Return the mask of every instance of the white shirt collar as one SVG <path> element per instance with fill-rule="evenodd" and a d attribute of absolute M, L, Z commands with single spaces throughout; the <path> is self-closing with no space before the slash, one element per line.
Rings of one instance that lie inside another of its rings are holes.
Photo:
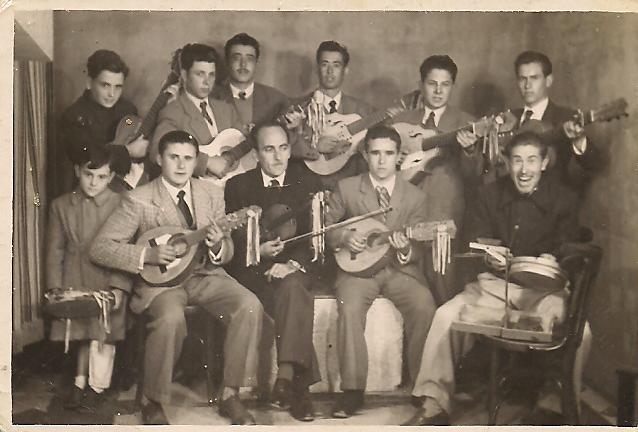
<path fill-rule="evenodd" d="M 243 90 L 230 83 L 230 88 L 234 99 L 239 99 L 239 93 L 243 91 L 246 95 L 244 96 L 249 99 L 252 95 L 254 91 L 254 82 L 252 82 L 247 88 Z"/>
<path fill-rule="evenodd" d="M 191 94 L 187 91 L 185 91 L 186 95 L 199 109 L 202 102 L 206 102 L 207 106 L 207 109 L 210 109 L 210 105 L 208 101 L 208 98 L 205 98 L 201 99 Z"/>
<path fill-rule="evenodd" d="M 430 112 L 434 112 L 435 116 L 434 117 L 434 122 L 437 127 L 438 127 L 441 117 L 445 111 L 447 106 L 448 105 L 444 105 L 444 106 L 434 109 L 429 108 L 428 106 L 424 106 L 424 116 L 422 122 L 424 125 L 430 115 Z"/>
<path fill-rule="evenodd" d="M 391 197 L 392 195 L 396 181 L 396 174 L 387 179 L 386 179 L 382 182 L 381 182 L 377 180 L 370 174 L 369 173 L 369 177 L 372 183 L 373 188 L 376 190 L 377 187 L 385 187 L 388 192 Z"/>
<path fill-rule="evenodd" d="M 261 172 L 262 176 L 262 179 L 264 187 L 270 187 L 270 184 L 272 180 L 276 180 L 278 181 L 280 186 L 284 186 L 284 180 L 286 172 L 285 171 L 280 175 L 276 177 L 272 177 L 265 173 L 262 168 Z"/>
<path fill-rule="evenodd" d="M 332 98 L 324 93 L 318 88 L 313 95 L 313 99 L 318 103 L 323 105 L 327 111 L 330 111 L 330 102 L 334 100 L 336 103 L 336 109 L 338 110 L 341 104 L 342 94 L 341 90 L 334 98 Z"/>
<path fill-rule="evenodd" d="M 184 199 L 189 206 L 192 212 L 191 186 L 190 180 L 186 185 L 181 189 L 171 185 L 162 175 L 161 180 L 175 204 L 177 204 L 178 200 L 177 193 L 182 190 L 185 192 Z"/>
<path fill-rule="evenodd" d="M 526 105 L 523 110 L 523 115 L 522 113 L 521 122 L 525 115 L 525 111 L 531 110 L 533 114 L 530 119 L 537 120 L 541 120 L 547 108 L 550 98 L 546 97 L 531 107 Z"/>

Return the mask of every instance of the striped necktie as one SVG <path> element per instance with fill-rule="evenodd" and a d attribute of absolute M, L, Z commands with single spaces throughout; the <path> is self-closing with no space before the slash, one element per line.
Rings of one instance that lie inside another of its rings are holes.
<path fill-rule="evenodd" d="M 389 207 L 390 203 L 390 195 L 388 191 L 385 187 L 381 186 L 377 186 L 375 189 L 377 194 L 378 201 L 380 206 L 380 208 L 385 208 Z M 386 213 L 384 213 L 383 216 L 384 222 L 386 219 Z"/>

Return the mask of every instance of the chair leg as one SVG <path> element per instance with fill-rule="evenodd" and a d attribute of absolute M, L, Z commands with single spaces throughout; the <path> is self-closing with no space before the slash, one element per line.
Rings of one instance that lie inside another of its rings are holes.
<path fill-rule="evenodd" d="M 491 351 L 490 370 L 489 385 L 487 406 L 488 410 L 488 425 L 495 425 L 498 412 L 498 384 L 499 356 L 499 351 L 497 347 L 492 346 Z"/>
<path fill-rule="evenodd" d="M 578 400 L 578 395 L 576 395 L 573 377 L 571 371 L 567 371 L 563 377 L 561 397 L 562 401 L 562 407 L 563 415 L 567 424 L 574 426 L 580 425 L 579 407 Z"/>
<path fill-rule="evenodd" d="M 135 337 L 137 348 L 136 364 L 137 370 L 137 381 L 135 399 L 135 405 L 137 408 L 141 408 L 141 402 L 143 393 L 144 379 L 144 368 L 145 346 L 147 329 L 146 328 L 146 319 L 143 315 L 136 318 L 135 329 Z"/>
<path fill-rule="evenodd" d="M 215 379 L 215 361 L 216 357 L 215 348 L 215 321 L 211 317 L 207 317 L 206 320 L 204 336 L 204 366 L 206 374 L 207 384 L 207 390 L 208 404 L 212 405 L 217 401 Z"/>

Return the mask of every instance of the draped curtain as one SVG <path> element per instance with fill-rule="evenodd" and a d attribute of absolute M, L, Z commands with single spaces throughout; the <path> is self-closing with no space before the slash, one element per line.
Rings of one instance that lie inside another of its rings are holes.
<path fill-rule="evenodd" d="M 20 352 L 24 346 L 44 338 L 44 326 L 41 311 L 41 304 L 44 288 L 44 247 L 46 210 L 45 185 L 46 150 L 48 135 L 49 112 L 52 100 L 52 67 L 51 62 L 29 61 L 14 61 L 14 158 L 13 225 L 13 319 L 12 323 L 13 337 L 13 353 Z"/>

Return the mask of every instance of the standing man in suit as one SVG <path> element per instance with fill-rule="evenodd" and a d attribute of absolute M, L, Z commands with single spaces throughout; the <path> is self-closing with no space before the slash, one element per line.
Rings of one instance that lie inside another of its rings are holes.
<path fill-rule="evenodd" d="M 180 130 L 188 132 L 196 139 L 200 146 L 205 146 L 211 143 L 218 133 L 226 129 L 235 128 L 247 135 L 247 127 L 242 123 L 234 106 L 224 101 L 215 99 L 211 95 L 215 81 L 218 58 L 218 54 L 214 48 L 204 44 L 195 43 L 185 45 L 181 50 L 180 56 L 182 91 L 177 98 L 161 110 L 158 116 L 158 123 L 154 133 L 149 152 L 149 158 L 153 163 L 157 160 L 160 139 L 169 131 Z M 226 159 L 221 156 L 210 157 L 203 152 L 199 152 L 194 172 L 195 176 L 213 175 L 221 178 L 226 172 L 228 167 Z"/>
<path fill-rule="evenodd" d="M 369 168 L 369 172 L 341 180 L 329 200 L 329 211 L 326 218 L 327 226 L 351 217 L 365 214 L 383 207 L 391 206 L 393 210 L 383 216 L 376 216 L 391 230 L 395 230 L 390 237 L 391 257 L 389 263 L 371 278 L 357 277 L 339 270 L 336 283 L 336 293 L 339 316 L 337 325 L 339 359 L 343 393 L 334 408 L 333 418 L 347 418 L 363 406 L 367 374 L 367 350 L 364 334 L 367 311 L 378 294 L 382 294 L 393 302 L 402 314 L 407 342 L 407 359 L 411 383 L 416 377 L 424 344 L 436 306 L 418 264 L 421 248 L 411 242 L 400 229 L 424 221 L 426 202 L 418 189 L 397 175 L 396 165 L 401 143 L 398 133 L 391 127 L 381 125 L 369 129 L 364 140 L 364 156 Z M 333 249 L 344 248 L 357 255 L 366 249 L 366 241 L 362 233 L 347 228 L 331 231 L 327 236 L 328 245 Z"/>
<path fill-rule="evenodd" d="M 229 417 L 233 424 L 254 424 L 254 420 L 239 400 L 238 388 L 256 385 L 257 354 L 263 316 L 263 309 L 258 299 L 225 272 L 221 265 L 228 262 L 233 254 L 233 241 L 213 223 L 225 215 L 222 190 L 208 182 L 191 178 L 197 162 L 198 143 L 188 132 L 172 131 L 163 136 L 158 143 L 157 163 L 163 172 L 157 179 L 128 193 L 100 230 L 90 250 L 91 259 L 96 263 L 136 275 L 147 265 L 168 265 L 176 259 L 176 248 L 170 245 L 147 246 L 130 243 L 140 235 L 151 229 L 163 226 L 179 226 L 192 229 L 209 226 L 204 247 L 191 275 L 178 285 L 171 287 L 157 287 L 148 285 L 140 279 L 131 302 L 131 309 L 137 313 L 147 313 L 149 318 L 144 365 L 144 403 L 142 413 L 145 424 L 168 424 L 161 404 L 170 402 L 170 392 L 173 368 L 179 357 L 186 332 L 184 309 L 187 305 L 200 305 L 212 315 L 221 319 L 227 326 L 225 348 L 224 383 L 219 408 L 220 414 Z"/>
<path fill-rule="evenodd" d="M 246 266 L 246 254 L 241 247 L 245 232 L 236 231 L 238 249 L 229 266 L 230 273 L 241 283 L 256 294 L 261 301 L 267 314 L 274 319 L 277 348 L 278 373 L 272 394 L 274 404 L 282 408 L 289 409 L 292 416 L 300 421 L 312 421 L 314 417 L 308 386 L 320 380 L 316 356 L 313 344 L 313 325 L 314 297 L 312 289 L 316 281 L 316 266 L 307 241 L 289 245 L 285 248 L 279 236 L 262 241 L 260 248 L 261 264 L 251 267 Z M 254 133 L 259 163 L 257 168 L 232 178 L 226 183 L 225 194 L 227 210 L 231 211 L 252 205 L 260 206 L 266 213 L 274 210 L 274 206 L 285 206 L 294 212 L 298 235 L 311 230 L 310 211 L 311 196 L 322 188 L 319 178 L 300 163 L 289 164 L 290 146 L 286 130 L 276 122 L 256 126 Z M 263 228 L 277 229 L 267 225 Z"/>
<path fill-rule="evenodd" d="M 234 106 L 238 113 L 242 123 L 248 125 L 257 125 L 272 121 L 287 110 L 289 103 L 288 98 L 278 90 L 274 88 L 255 81 L 255 74 L 260 54 L 260 46 L 257 40 L 245 33 L 239 33 L 227 41 L 224 47 L 225 58 L 228 66 L 229 81 L 215 87 L 212 96 L 216 99 L 222 100 Z"/>

